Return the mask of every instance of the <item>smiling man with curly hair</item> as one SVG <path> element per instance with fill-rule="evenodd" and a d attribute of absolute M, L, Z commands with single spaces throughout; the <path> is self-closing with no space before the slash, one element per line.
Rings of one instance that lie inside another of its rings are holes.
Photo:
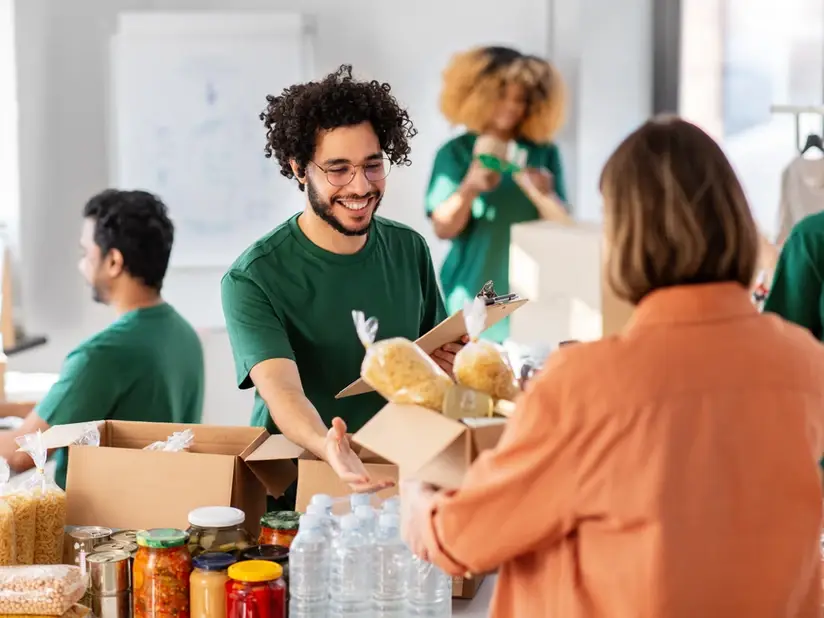
<path fill-rule="evenodd" d="M 354 80 L 351 67 L 346 65 L 321 80 L 288 87 L 278 96 L 271 96 L 261 118 L 266 128 L 265 156 L 275 159 L 285 177 L 296 180 L 298 188 L 306 193 L 306 207 L 244 251 L 222 280 L 222 300 L 240 388 L 257 388 L 251 424 L 280 433 L 326 461 L 356 491 L 382 486 L 381 480 L 370 479 L 360 459 L 351 451 L 345 432 L 358 430 L 386 403 L 376 392 L 337 400 L 334 395 L 359 376 L 364 350 L 355 332 L 351 311 L 360 310 L 379 319 L 379 337 L 418 338 L 446 317 L 428 248 L 422 236 L 404 225 L 376 216 L 392 166 L 409 166 L 410 140 L 416 133 L 408 114 L 391 94 L 389 84 Z M 459 344 L 450 344 L 432 356 L 449 371 Z M 292 498 L 289 491 L 279 507 L 287 507 Z"/>

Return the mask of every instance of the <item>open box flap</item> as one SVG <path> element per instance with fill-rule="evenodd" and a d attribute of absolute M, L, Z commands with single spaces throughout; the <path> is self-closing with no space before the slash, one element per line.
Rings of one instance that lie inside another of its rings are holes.
<path fill-rule="evenodd" d="M 416 342 L 423 351 L 430 354 L 447 343 L 458 341 L 467 334 L 463 311 L 459 310 L 455 313 L 416 340 Z M 490 327 L 509 315 L 528 301 L 520 298 L 487 306 L 486 328 Z M 374 390 L 360 378 L 336 394 L 336 399 L 370 392 Z"/>
<path fill-rule="evenodd" d="M 272 496 L 279 497 L 297 478 L 297 467 L 293 461 L 305 454 L 305 449 L 291 442 L 283 435 L 277 434 L 269 436 L 256 447 L 241 456 L 254 474 Z"/>
<path fill-rule="evenodd" d="M 355 443 L 408 471 L 419 470 L 446 450 L 468 430 L 463 424 L 420 406 L 393 404 L 389 403 L 359 431 L 354 434 L 353 439 Z"/>
<path fill-rule="evenodd" d="M 83 437 L 88 431 L 90 424 L 88 421 L 83 423 L 77 423 L 52 426 L 42 434 L 43 443 L 46 448 L 50 450 L 57 448 L 67 447 L 75 443 Z M 98 430 L 102 433 L 106 421 L 100 421 L 96 423 Z"/>

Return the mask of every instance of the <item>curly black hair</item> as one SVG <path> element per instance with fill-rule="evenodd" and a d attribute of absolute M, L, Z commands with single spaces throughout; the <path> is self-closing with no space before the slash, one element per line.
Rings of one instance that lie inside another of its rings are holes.
<path fill-rule="evenodd" d="M 83 217 L 95 221 L 94 240 L 103 256 L 115 249 L 122 253 L 124 270 L 150 288 L 160 291 L 167 270 L 174 239 L 174 226 L 169 218 L 165 204 L 157 197 L 145 191 L 126 191 L 108 189 L 90 198 L 83 209 Z"/>
<path fill-rule="evenodd" d="M 339 69 L 319 81 L 295 85 L 284 89 L 280 96 L 267 95 L 268 107 L 259 115 L 266 129 L 265 154 L 267 158 L 275 157 L 281 168 L 281 174 L 290 179 L 296 177 L 289 162 L 296 161 L 300 177 L 304 175 L 306 167 L 314 155 L 316 137 L 319 131 L 370 122 L 378 137 L 381 148 L 394 165 L 411 165 L 409 140 L 418 133 L 406 112 L 391 93 L 391 85 L 373 80 L 369 82 L 357 81 L 352 77 L 352 65 L 341 65 Z"/>

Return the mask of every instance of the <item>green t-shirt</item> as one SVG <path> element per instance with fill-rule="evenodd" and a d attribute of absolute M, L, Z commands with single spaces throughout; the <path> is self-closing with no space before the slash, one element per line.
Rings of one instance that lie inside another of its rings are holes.
<path fill-rule="evenodd" d="M 783 247 L 775 270 L 770 292 L 764 306 L 764 310 L 774 313 L 809 330 L 818 339 L 824 342 L 824 240 L 824 213 L 818 213 L 805 218 L 793 228 Z"/>
<path fill-rule="evenodd" d="M 351 432 L 358 431 L 386 402 L 375 392 L 336 400 L 334 395 L 359 377 L 364 351 L 353 324 L 352 311 L 359 310 L 379 321 L 377 340 L 399 336 L 415 340 L 446 317 L 427 244 L 419 234 L 403 225 L 376 216 L 364 247 L 356 254 L 342 255 L 329 252 L 312 243 L 300 229 L 295 215 L 254 244 L 242 254 L 222 279 L 222 302 L 235 362 L 237 382 L 241 389 L 253 387 L 249 373 L 255 365 L 267 359 L 284 358 L 296 362 L 305 394 L 328 427 L 334 417 L 342 417 Z M 251 424 L 277 432 L 265 402 L 256 392 Z"/>
<path fill-rule="evenodd" d="M 36 408 L 37 413 L 49 426 L 100 420 L 115 420 L 182 423 L 195 424 L 201 422 L 204 390 L 204 362 L 201 342 L 195 330 L 170 304 L 162 303 L 156 306 L 134 310 L 123 315 L 105 329 L 83 342 L 67 356 L 57 381 Z M 57 465 L 55 481 L 65 489 L 67 465 L 67 449 L 61 449 L 54 455 Z"/>
<path fill-rule="evenodd" d="M 509 174 L 504 174 L 498 186 L 493 190 L 479 196 L 472 205 L 472 215 L 466 227 L 452 242 L 450 250 L 441 269 L 441 279 L 447 310 L 451 314 L 462 308 L 465 301 L 472 299 L 487 281 L 493 280 L 498 294 L 509 293 L 509 269 L 510 229 L 513 224 L 539 219 L 538 210 Z M 437 153 L 426 197 L 426 212 L 428 216 L 458 189 L 470 166 L 477 135 L 466 133 L 447 142 Z M 519 146 L 527 151 L 527 167 L 546 168 L 554 177 L 555 192 L 563 201 L 567 200 L 559 150 L 554 144 L 539 145 L 525 141 L 518 141 Z M 501 343 L 508 337 L 509 327 L 507 318 L 488 329 L 482 337 Z"/>

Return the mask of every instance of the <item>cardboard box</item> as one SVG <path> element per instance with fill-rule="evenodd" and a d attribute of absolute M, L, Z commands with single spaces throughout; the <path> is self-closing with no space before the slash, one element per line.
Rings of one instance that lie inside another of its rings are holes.
<path fill-rule="evenodd" d="M 267 492 L 278 497 L 295 479 L 298 473 L 292 460 L 303 451 L 280 435 L 271 436 L 264 428 L 111 421 L 99 423 L 101 441 L 99 447 L 73 445 L 69 447 L 67 479 L 67 524 L 75 526 L 94 525 L 130 529 L 161 527 L 188 528 L 188 512 L 200 506 L 234 506 L 246 512 L 246 528 L 256 537 L 260 518 L 265 511 Z M 167 439 L 170 434 L 190 428 L 195 436 L 190 452 L 166 452 L 141 450 L 151 443 Z M 52 427 L 43 434 L 45 444 L 50 449 L 70 445 L 83 433 L 87 423 Z"/>
<path fill-rule="evenodd" d="M 467 334 L 465 323 L 462 310 L 459 310 L 415 341 L 426 354 L 430 354 L 445 344 L 457 341 Z M 528 302 L 526 298 L 517 298 L 509 301 L 487 306 L 486 327 L 492 326 Z M 341 398 L 369 392 L 374 390 L 360 378 L 339 392 L 335 398 Z"/>
<path fill-rule="evenodd" d="M 510 253 L 510 287 L 512 292 L 529 297 L 531 301 L 528 307 L 514 315 L 510 321 L 512 339 L 524 343 L 540 343 L 554 345 L 563 340 L 593 340 L 619 332 L 629 320 L 634 308 L 616 297 L 604 280 L 602 249 L 603 245 L 602 230 L 599 225 L 583 223 L 563 224 L 546 221 L 536 221 L 512 226 Z"/>

